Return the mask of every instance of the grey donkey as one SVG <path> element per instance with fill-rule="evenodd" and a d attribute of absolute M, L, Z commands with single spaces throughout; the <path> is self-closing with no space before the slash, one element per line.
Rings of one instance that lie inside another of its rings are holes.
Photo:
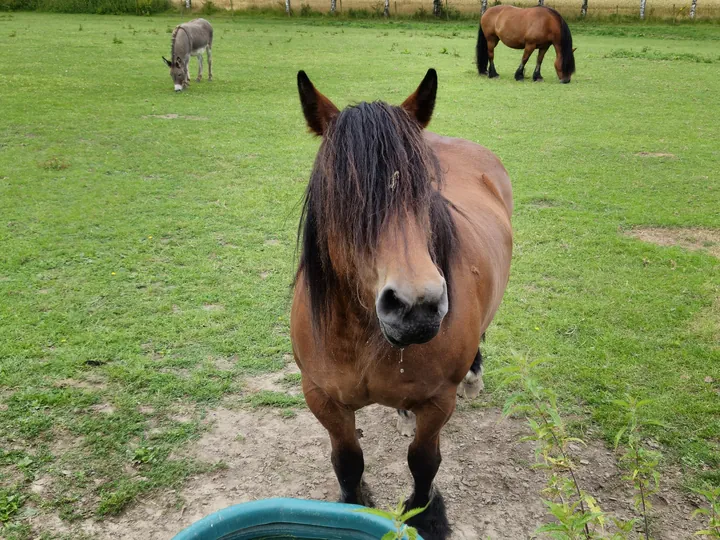
<path fill-rule="evenodd" d="M 212 57 L 211 52 L 213 37 L 213 29 L 209 22 L 201 18 L 177 26 L 173 31 L 171 43 L 171 60 L 161 57 L 170 69 L 170 75 L 174 82 L 174 91 L 180 91 L 189 86 L 189 66 L 190 56 L 198 57 L 199 67 L 197 81 L 201 81 L 203 62 L 202 53 L 206 51 L 208 64 L 208 80 L 212 80 Z"/>

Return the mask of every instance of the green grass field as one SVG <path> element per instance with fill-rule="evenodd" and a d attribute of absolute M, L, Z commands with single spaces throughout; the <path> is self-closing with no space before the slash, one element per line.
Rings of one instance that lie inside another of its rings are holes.
<path fill-rule="evenodd" d="M 720 28 L 713 26 L 573 26 L 578 70 L 570 86 L 557 83 L 548 53 L 542 84 L 513 81 L 520 53 L 499 47 L 496 58 L 500 80 L 479 79 L 474 64 L 475 24 L 215 18 L 214 82 L 192 83 L 188 91 L 176 95 L 160 55 L 169 55 L 170 28 L 183 21 L 177 16 L 145 18 L 0 13 L 0 337 L 0 518 L 8 538 L 35 538 L 23 520 L 29 511 L 55 513 L 67 520 L 118 512 L 142 492 L 181 483 L 207 466 L 183 457 L 182 448 L 201 433 L 205 412 L 228 400 L 249 406 L 298 407 L 296 397 L 248 394 L 243 377 L 282 368 L 290 351 L 288 320 L 299 204 L 319 142 L 306 133 L 295 86 L 296 71 L 305 69 L 319 89 L 340 105 L 379 98 L 397 104 L 414 90 L 429 66 L 438 69 L 440 85 L 432 130 L 482 143 L 500 156 L 514 181 L 516 246 L 509 289 L 487 340 L 487 369 L 501 367 L 514 351 L 548 359 L 541 374 L 581 430 L 590 426 L 609 441 L 621 418 L 612 401 L 627 394 L 653 399 L 652 415 L 670 426 L 651 433 L 665 451 L 667 467 L 682 469 L 685 484 L 720 483 L 720 263 L 710 253 L 644 243 L 624 233 L 639 226 L 720 228 L 720 128 L 715 97 L 720 81 Z M 53 486 L 39 494 L 29 488 L 38 476 L 51 477 Z M 502 403 L 502 391 L 481 400 L 482 407 Z M 490 393 L 499 379 L 488 376 Z"/>

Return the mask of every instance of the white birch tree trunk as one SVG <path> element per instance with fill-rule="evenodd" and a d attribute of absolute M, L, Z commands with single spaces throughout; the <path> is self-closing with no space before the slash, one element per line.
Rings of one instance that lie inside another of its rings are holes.
<path fill-rule="evenodd" d="M 690 13 L 689 12 L 690 19 L 694 19 L 695 17 L 697 4 L 697 0 L 692 0 L 691 4 Z"/>
<path fill-rule="evenodd" d="M 481 0 L 481 14 L 483 14 L 486 12 L 487 8 L 487 0 Z"/>
<path fill-rule="evenodd" d="M 433 0 L 433 15 L 437 17 L 441 16 L 441 1 L 443 0 Z"/>
<path fill-rule="evenodd" d="M 335 14 L 336 10 L 336 0 L 331 0 L 330 5 L 330 12 L 331 14 Z"/>
<path fill-rule="evenodd" d="M 285 10 L 287 15 L 290 15 L 291 9 L 291 0 L 285 0 Z"/>
<path fill-rule="evenodd" d="M 538 5 L 540 6 L 544 6 L 544 0 L 538 0 Z"/>
<path fill-rule="evenodd" d="M 640 0 L 640 18 L 642 21 L 645 17 L 646 0 Z"/>
<path fill-rule="evenodd" d="M 191 0 L 185 0 L 185 7 L 186 9 L 190 9 L 191 7 Z"/>
<path fill-rule="evenodd" d="M 385 18 L 388 18 L 389 16 L 390 0 L 385 0 L 384 3 L 384 9 L 383 14 Z"/>
<path fill-rule="evenodd" d="M 581 16 L 582 18 L 586 17 L 587 13 L 588 4 L 588 0 L 583 0 L 581 8 Z"/>

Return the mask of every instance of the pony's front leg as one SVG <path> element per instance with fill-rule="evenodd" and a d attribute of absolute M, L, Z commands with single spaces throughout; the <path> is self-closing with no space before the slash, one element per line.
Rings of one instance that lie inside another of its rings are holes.
<path fill-rule="evenodd" d="M 197 55 L 199 65 L 197 79 L 195 79 L 199 82 L 202 80 L 203 62 L 202 52 L 201 54 Z"/>
<path fill-rule="evenodd" d="M 433 483 L 441 462 L 440 445 L 440 431 L 454 411 L 456 398 L 455 389 L 451 388 L 443 395 L 412 409 L 416 416 L 416 430 L 415 437 L 408 450 L 408 464 L 414 480 L 414 492 L 406 503 L 406 510 L 427 506 L 426 510 L 408 521 L 411 526 L 415 527 L 425 540 L 445 540 L 450 537 L 451 530 L 442 496 Z"/>
<path fill-rule="evenodd" d="M 545 54 L 549 48 L 547 47 L 538 50 L 537 60 L 537 64 L 535 70 L 533 74 L 533 81 L 538 82 L 543 80 L 541 73 L 541 67 Z"/>
<path fill-rule="evenodd" d="M 333 400 L 321 389 L 311 383 L 306 383 L 307 378 L 303 378 L 303 388 L 307 405 L 329 434 L 332 447 L 331 460 L 340 488 L 341 493 L 340 502 L 370 506 L 372 502 L 368 494 L 363 491 L 362 478 L 364 470 L 364 463 L 363 454 L 357 438 L 355 426 L 355 414 L 353 410 Z"/>
<path fill-rule="evenodd" d="M 534 44 L 526 44 L 521 62 L 515 74 L 515 79 L 517 82 L 525 79 L 524 72 L 525 66 L 536 47 Z"/>

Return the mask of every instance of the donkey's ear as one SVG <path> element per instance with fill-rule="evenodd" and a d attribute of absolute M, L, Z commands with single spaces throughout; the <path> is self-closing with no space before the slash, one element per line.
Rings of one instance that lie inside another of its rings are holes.
<path fill-rule="evenodd" d="M 401 105 L 408 113 L 418 121 L 423 128 L 429 124 L 434 108 L 437 90 L 437 74 L 435 70 L 430 68 L 415 92 L 408 97 Z"/>
<path fill-rule="evenodd" d="M 319 92 L 316 89 L 304 71 L 300 70 L 297 75 L 297 82 L 300 100 L 305 118 L 308 126 L 311 131 L 320 136 L 324 134 L 330 121 L 339 113 L 338 109 L 329 99 Z"/>
<path fill-rule="evenodd" d="M 165 62 L 168 67 L 171 67 L 172 65 L 172 63 L 163 56 L 162 58 L 164 62 Z"/>

